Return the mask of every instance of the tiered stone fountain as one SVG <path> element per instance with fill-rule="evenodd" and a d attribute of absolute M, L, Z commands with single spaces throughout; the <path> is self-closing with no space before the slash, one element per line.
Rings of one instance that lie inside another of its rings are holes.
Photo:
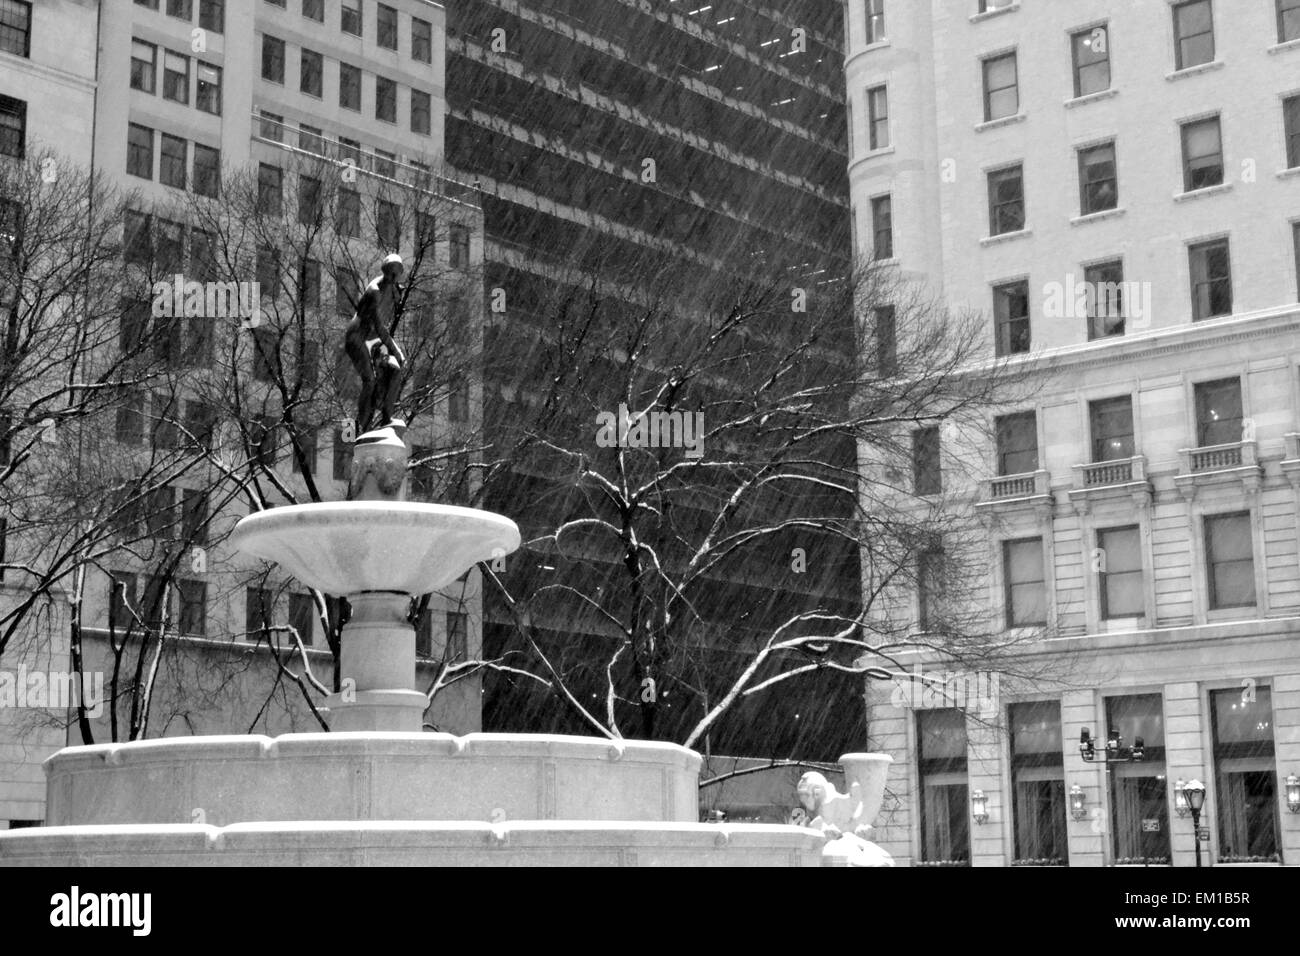
<path fill-rule="evenodd" d="M 0 865 L 766 865 L 815 866 L 831 842 L 817 828 L 697 823 L 699 754 L 671 743 L 525 734 L 472 734 L 462 737 L 420 731 L 427 698 L 415 688 L 415 634 L 405 617 L 409 596 L 443 588 L 479 561 L 516 550 L 521 540 L 515 523 L 500 515 L 462 507 L 407 502 L 404 497 L 407 451 L 399 422 L 357 439 L 349 501 L 276 508 L 246 517 L 236 526 L 232 544 L 249 555 L 276 562 L 308 586 L 349 598 L 354 613 L 343 634 L 340 661 L 345 690 L 327 701 L 332 732 L 265 736 L 201 736 L 66 748 L 47 760 L 47 827 L 0 833 Z M 861 783 L 869 820 L 880 807 L 887 756 L 860 773 L 851 759 L 845 766 Z M 824 862 L 842 862 L 828 850 Z"/>

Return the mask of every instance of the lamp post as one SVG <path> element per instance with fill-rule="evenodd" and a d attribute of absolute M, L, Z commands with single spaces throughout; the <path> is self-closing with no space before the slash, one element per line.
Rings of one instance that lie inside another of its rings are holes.
<path fill-rule="evenodd" d="M 1206 791 L 1204 784 L 1194 779 L 1183 786 L 1182 790 L 1187 806 L 1192 818 L 1194 833 L 1196 867 L 1202 867 L 1201 852 L 1201 829 L 1199 823 L 1201 813 L 1204 806 Z"/>

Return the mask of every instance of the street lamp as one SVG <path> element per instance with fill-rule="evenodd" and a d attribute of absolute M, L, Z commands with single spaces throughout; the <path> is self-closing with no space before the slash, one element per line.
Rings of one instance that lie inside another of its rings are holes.
<path fill-rule="evenodd" d="M 1103 762 L 1141 762 L 1144 758 L 1144 741 L 1142 737 L 1136 737 L 1132 747 L 1125 746 L 1122 737 L 1116 729 L 1111 729 L 1106 741 L 1104 750 L 1099 751 L 1091 737 L 1089 729 L 1085 727 L 1081 731 L 1079 748 L 1082 759 L 1086 762 L 1093 762 L 1099 759 Z"/>
<path fill-rule="evenodd" d="M 1184 791 L 1187 782 L 1180 778 L 1176 781 L 1174 793 L 1175 803 L 1175 811 L 1178 817 L 1183 818 L 1187 816 L 1189 811 L 1186 795 Z"/>
<path fill-rule="evenodd" d="M 1194 831 L 1195 853 L 1196 864 L 1198 868 L 1202 866 L 1200 849 L 1202 833 L 1199 823 L 1201 813 L 1204 806 L 1206 791 L 1205 785 L 1199 781 L 1194 779 L 1183 786 L 1182 791 L 1192 818 Z"/>
<path fill-rule="evenodd" d="M 1071 787 L 1069 792 L 1071 811 L 1072 816 L 1076 820 L 1083 820 L 1087 815 L 1087 811 L 1085 805 L 1085 796 L 1083 788 L 1080 785 L 1076 784 Z"/>
<path fill-rule="evenodd" d="M 982 789 L 975 789 L 971 795 L 972 813 L 973 818 L 977 824 L 984 824 L 988 819 L 988 813 L 987 798 Z"/>
<path fill-rule="evenodd" d="M 1295 774 L 1289 774 L 1285 780 L 1287 809 L 1292 813 L 1300 813 L 1300 778 Z"/>

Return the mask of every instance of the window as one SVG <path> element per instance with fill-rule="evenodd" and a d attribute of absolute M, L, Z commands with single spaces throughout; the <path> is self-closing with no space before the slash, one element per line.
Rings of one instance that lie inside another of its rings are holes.
<path fill-rule="evenodd" d="M 283 192 L 283 171 L 279 168 L 262 162 L 259 166 L 258 183 L 258 211 L 263 214 L 273 216 L 278 216 L 282 214 Z"/>
<path fill-rule="evenodd" d="M 990 220 L 990 235 L 994 236 L 1024 230 L 1026 218 L 1023 178 L 1023 166 L 1017 165 L 988 173 L 988 180 Z"/>
<path fill-rule="evenodd" d="M 873 232 L 873 251 L 875 259 L 890 259 L 894 256 L 892 234 L 892 198 L 889 194 L 871 199 L 872 226 Z"/>
<path fill-rule="evenodd" d="M 940 604 L 942 593 L 942 578 L 941 574 L 944 564 L 944 552 L 941 546 L 927 548 L 918 555 L 917 568 L 918 608 L 918 629 L 924 633 L 931 633 L 943 620 L 942 610 Z"/>
<path fill-rule="evenodd" d="M 196 143 L 194 147 L 193 174 L 193 189 L 196 194 L 209 197 L 218 197 L 221 166 L 220 150 L 201 145 Z"/>
<path fill-rule="evenodd" d="M 376 174 L 389 178 L 395 178 L 396 174 L 396 154 L 388 151 L 376 148 L 373 152 L 374 154 L 374 170 Z"/>
<path fill-rule="evenodd" d="M 445 658 L 454 661 L 463 661 L 469 658 L 468 640 L 468 617 L 465 612 L 457 611 L 447 611 L 445 620 L 447 636 L 447 642 Z"/>
<path fill-rule="evenodd" d="M 360 235 L 360 196 L 357 191 L 340 188 L 338 194 L 338 199 L 336 213 L 336 230 L 342 236 L 357 239 Z"/>
<path fill-rule="evenodd" d="M 338 140 L 338 155 L 340 160 L 349 163 L 358 168 L 364 167 L 364 158 L 359 141 L 341 136 Z"/>
<path fill-rule="evenodd" d="M 868 44 L 882 42 L 885 38 L 884 0 L 866 0 L 867 36 Z"/>
<path fill-rule="evenodd" d="M 470 263 L 470 231 L 468 226 L 457 224 L 452 224 L 449 230 L 449 264 L 451 268 L 459 269 L 468 268 Z"/>
<path fill-rule="evenodd" d="M 1123 295 L 1123 267 L 1121 259 L 1085 267 L 1084 279 L 1087 291 L 1088 319 L 1088 340 L 1124 334 L 1126 316 Z"/>
<path fill-rule="evenodd" d="M 303 48 L 300 59 L 300 92 L 316 98 L 322 98 L 322 92 L 323 58 L 320 54 Z"/>
<path fill-rule="evenodd" d="M 360 285 L 359 281 L 355 274 L 345 268 L 339 268 L 335 276 L 336 290 L 336 314 L 340 317 L 349 317 L 354 314 L 356 301 Z"/>
<path fill-rule="evenodd" d="M 316 260 L 308 258 L 303 260 L 300 275 L 301 301 L 307 308 L 318 308 L 320 301 L 321 273 L 321 264 Z M 305 343 L 305 351 L 307 355 L 312 354 L 313 343 Z"/>
<path fill-rule="evenodd" d="M 127 173 L 145 179 L 153 179 L 153 130 L 136 124 L 129 124 L 128 137 Z"/>
<path fill-rule="evenodd" d="M 112 631 L 125 630 L 135 623 L 133 610 L 138 609 L 137 598 L 138 579 L 136 574 L 118 571 L 110 573 L 109 590 L 109 626 Z"/>
<path fill-rule="evenodd" d="M 199 0 L 199 27 L 218 34 L 224 33 L 225 0 Z"/>
<path fill-rule="evenodd" d="M 1300 167 L 1300 94 L 1286 99 L 1283 105 L 1287 168 L 1295 168 Z"/>
<path fill-rule="evenodd" d="M 897 372 L 896 306 L 888 305 L 874 309 L 875 325 L 875 338 L 877 350 L 877 373 L 884 377 L 893 377 Z"/>
<path fill-rule="evenodd" d="M 156 83 L 157 59 L 157 46 L 133 38 L 132 47 L 130 82 L 131 88 L 150 94 L 155 93 Z"/>
<path fill-rule="evenodd" d="M 285 50 L 284 41 L 274 37 L 264 35 L 262 46 L 262 79 L 279 84 L 284 84 Z"/>
<path fill-rule="evenodd" d="M 1233 299 L 1229 244 L 1227 238 L 1190 246 L 1189 252 L 1193 321 L 1231 314 L 1233 310 Z"/>
<path fill-rule="evenodd" d="M 1300 0 L 1277 0 L 1278 38 L 1279 43 L 1300 39 Z"/>
<path fill-rule="evenodd" d="M 345 63 L 340 63 L 339 89 L 340 107 L 356 111 L 361 111 L 361 69 Z"/>
<path fill-rule="evenodd" d="M 298 180 L 298 219 L 301 224 L 310 226 L 318 222 L 321 215 L 321 181 L 317 178 L 300 174 Z"/>
<path fill-rule="evenodd" d="M 1184 191 L 1190 192 L 1194 190 L 1222 184 L 1224 180 L 1224 171 L 1220 119 L 1216 116 L 1202 120 L 1183 124 L 1181 129 L 1184 175 Z"/>
<path fill-rule="evenodd" d="M 278 366 L 278 351 L 277 334 L 274 329 L 263 326 L 253 329 L 253 358 L 252 373 L 255 380 L 269 382 L 274 380 L 274 373 Z"/>
<path fill-rule="evenodd" d="M 1057 700 L 1011 704 L 1008 714 L 1010 741 L 1015 860 L 1043 861 L 1063 866 L 1068 861 L 1067 810 L 1060 704 Z"/>
<path fill-rule="evenodd" d="M 143 442 L 144 432 L 144 395 L 135 395 L 126 397 L 116 410 L 115 438 L 118 443 L 132 445 L 138 445 Z"/>
<path fill-rule="evenodd" d="M 184 223 L 160 218 L 156 220 L 157 241 L 154 245 L 154 264 L 163 275 L 173 275 L 184 270 Z"/>
<path fill-rule="evenodd" d="M 1109 32 L 1107 26 L 1098 26 L 1075 33 L 1072 38 L 1074 85 L 1074 96 L 1079 97 L 1109 89 L 1111 84 L 1111 73 L 1109 55 Z"/>
<path fill-rule="evenodd" d="M 1042 537 L 1003 542 L 1003 557 L 1006 624 L 1008 628 L 1045 625 L 1047 621 L 1047 600 Z"/>
<path fill-rule="evenodd" d="M 414 60 L 426 63 L 432 63 L 432 31 L 430 22 L 417 18 L 412 18 L 411 55 Z"/>
<path fill-rule="evenodd" d="M 1038 470 L 1038 455 L 1036 413 L 1031 411 L 1000 416 L 995 421 L 995 430 L 998 476 L 1004 476 L 1030 473 Z"/>
<path fill-rule="evenodd" d="M 174 513 L 175 503 L 175 490 L 169 487 L 151 489 L 146 495 L 145 512 L 147 534 L 152 539 L 167 539 L 173 537 L 175 525 Z"/>
<path fill-rule="evenodd" d="M 1219 835 L 1218 863 L 1276 860 L 1279 851 L 1279 829 L 1271 687 L 1255 685 L 1248 693 L 1239 688 L 1211 691 L 1210 698 Z"/>
<path fill-rule="evenodd" d="M 181 534 L 183 543 L 203 545 L 207 542 L 208 494 L 203 491 L 187 489 L 182 492 L 182 517 Z"/>
<path fill-rule="evenodd" d="M 182 635 L 203 636 L 206 632 L 206 608 L 207 586 L 205 582 L 187 579 L 177 579 L 176 586 L 179 607 L 178 620 L 178 630 Z"/>
<path fill-rule="evenodd" d="M 289 597 L 289 623 L 297 633 L 304 646 L 311 646 L 314 641 L 314 627 L 317 615 L 314 600 L 310 594 L 298 593 L 291 593 Z"/>
<path fill-rule="evenodd" d="M 215 409 L 210 405 L 195 401 L 187 401 L 186 407 L 185 427 L 192 439 L 193 444 L 202 448 L 209 448 L 216 422 Z"/>
<path fill-rule="evenodd" d="M 412 89 L 411 94 L 411 131 L 420 134 L 429 135 L 431 130 L 431 98 L 429 93 Z"/>
<path fill-rule="evenodd" d="M 324 23 L 324 0 L 303 0 L 302 5 L 302 17 L 313 20 Z"/>
<path fill-rule="evenodd" d="M 350 477 L 351 464 L 353 455 L 351 444 L 344 442 L 341 429 L 335 428 L 333 437 L 332 454 L 332 476 L 334 481 L 348 481 Z"/>
<path fill-rule="evenodd" d="M 246 589 L 246 616 L 245 623 L 246 639 L 259 640 L 267 635 L 267 629 L 273 624 L 273 593 L 268 589 L 251 587 Z"/>
<path fill-rule="evenodd" d="M 1116 208 L 1118 204 L 1117 177 L 1114 142 L 1078 151 L 1081 214 L 1086 215 Z"/>
<path fill-rule="evenodd" d="M 1102 462 L 1126 459 L 1134 456 L 1134 434 L 1131 396 L 1126 395 L 1092 402 L 1089 407 L 1093 462 Z"/>
<path fill-rule="evenodd" d="M 1295 254 L 1297 289 L 1297 301 L 1300 301 L 1300 221 L 1292 223 L 1293 231 L 1293 242 Z"/>
<path fill-rule="evenodd" d="M 362 0 L 341 0 L 341 31 L 360 37 L 363 35 L 362 6 Z"/>
<path fill-rule="evenodd" d="M 399 207 L 394 203 L 381 199 L 376 202 L 376 230 L 377 240 L 381 248 L 393 251 L 399 249 L 401 228 Z"/>
<path fill-rule="evenodd" d="M 222 69 L 199 61 L 197 68 L 196 107 L 205 112 L 215 115 L 222 115 Z"/>
<path fill-rule="evenodd" d="M 21 159 L 25 156 L 26 102 L 0 94 L 0 155 Z"/>
<path fill-rule="evenodd" d="M 920 790 L 921 857 L 923 861 L 969 863 L 970 847 L 966 725 L 963 711 L 952 708 L 921 710 L 917 712 L 917 756 Z"/>
<path fill-rule="evenodd" d="M 279 250 L 260 245 L 256 248 L 256 280 L 260 288 L 261 298 L 274 300 L 278 298 L 280 293 L 281 261 L 281 254 Z"/>
<path fill-rule="evenodd" d="M 190 63 L 189 58 L 169 51 L 164 51 L 163 92 L 163 98 L 188 105 L 189 101 L 189 77 Z"/>
<path fill-rule="evenodd" d="M 167 15 L 180 19 L 191 21 L 193 13 L 192 6 L 192 0 L 167 0 L 166 5 L 166 11 Z"/>
<path fill-rule="evenodd" d="M 1194 388 L 1197 423 L 1197 437 L 1198 447 L 1207 447 L 1238 442 L 1241 440 L 1243 414 L 1240 378 L 1230 378 L 1195 384 Z"/>
<path fill-rule="evenodd" d="M 398 49 L 398 34 L 397 11 L 393 8 L 381 3 L 377 5 L 377 33 L 376 42 L 379 47 L 394 50 Z"/>
<path fill-rule="evenodd" d="M 250 428 L 250 458 L 252 462 L 268 469 L 274 467 L 278 456 L 276 419 L 269 415 L 260 415 Z"/>
<path fill-rule="evenodd" d="M 134 4 L 142 6 L 154 11 L 158 11 L 158 0 L 134 0 Z"/>
<path fill-rule="evenodd" d="M 0 0 L 0 51 L 26 58 L 30 58 L 31 4 L 20 0 Z"/>
<path fill-rule="evenodd" d="M 396 109 L 397 87 L 395 82 L 389 79 L 376 76 L 376 119 L 392 123 L 396 123 Z"/>
<path fill-rule="evenodd" d="M 1018 0 L 979 0 L 979 12 L 983 13 L 1008 7 Z"/>
<path fill-rule="evenodd" d="M 1139 617 L 1145 615 L 1145 606 L 1140 531 L 1139 526 L 1131 526 L 1097 531 L 1097 547 L 1100 552 L 1098 569 L 1101 617 L 1106 620 Z"/>
<path fill-rule="evenodd" d="M 1247 512 L 1210 516 L 1205 517 L 1205 545 L 1210 603 L 1210 609 L 1214 610 L 1255 606 L 1256 602 L 1251 515 Z"/>
<path fill-rule="evenodd" d="M 415 216 L 415 237 L 417 248 L 422 249 L 431 248 L 435 241 L 436 233 L 436 217 L 431 213 L 417 210 Z"/>
<path fill-rule="evenodd" d="M 470 396 L 469 380 L 463 375 L 454 375 L 448 383 L 448 417 L 450 422 L 460 424 L 468 422 L 469 418 Z"/>
<path fill-rule="evenodd" d="M 187 169 L 187 144 L 186 140 L 163 133 L 160 138 L 160 152 L 159 181 L 165 185 L 181 189 L 186 189 Z"/>
<path fill-rule="evenodd" d="M 134 210 L 125 210 L 124 217 L 123 248 L 125 262 L 136 265 L 147 266 L 152 262 L 152 246 L 151 221 L 149 216 Z"/>
<path fill-rule="evenodd" d="M 1029 293 L 1027 281 L 1019 281 L 994 287 L 995 335 L 996 354 L 1002 356 L 1022 353 L 1030 351 L 1031 335 L 1029 312 Z"/>
<path fill-rule="evenodd" d="M 884 85 L 867 90 L 869 149 L 873 150 L 887 148 L 890 144 L 888 117 L 888 102 L 887 89 Z"/>
<path fill-rule="evenodd" d="M 270 113 L 263 109 L 259 113 L 259 135 L 265 139 L 276 142 L 281 142 L 283 138 L 284 119 L 282 115 Z"/>
<path fill-rule="evenodd" d="M 922 496 L 940 494 L 942 487 L 940 452 L 940 430 L 936 425 L 912 431 L 912 456 L 914 487 L 915 494 Z"/>
<path fill-rule="evenodd" d="M 314 428 L 297 426 L 295 430 L 298 447 L 310 473 L 314 475 L 316 471 L 316 460 L 318 452 L 317 433 Z M 297 450 L 290 448 L 291 465 L 293 473 L 298 474 L 303 473 Z"/>
<path fill-rule="evenodd" d="M 1173 6 L 1174 30 L 1176 49 L 1176 69 L 1181 70 L 1213 61 L 1215 57 L 1215 50 L 1211 0 L 1192 0 Z"/>
<path fill-rule="evenodd" d="M 325 152 L 325 143 L 321 129 L 305 124 L 300 124 L 299 133 L 299 148 L 310 153 L 323 156 Z"/>
<path fill-rule="evenodd" d="M 1004 55 L 987 59 L 982 62 L 984 94 L 984 118 L 986 122 L 1009 116 L 1015 115 L 1019 110 L 1017 71 L 1017 54 L 1013 52 Z"/>
<path fill-rule="evenodd" d="M 1105 698 L 1107 730 L 1119 733 L 1129 746 L 1142 737 L 1145 758 L 1140 762 L 1118 762 L 1106 766 L 1110 780 L 1114 863 L 1168 863 L 1170 859 L 1170 842 L 1168 812 L 1168 784 L 1166 778 L 1162 696 L 1157 694 Z"/>

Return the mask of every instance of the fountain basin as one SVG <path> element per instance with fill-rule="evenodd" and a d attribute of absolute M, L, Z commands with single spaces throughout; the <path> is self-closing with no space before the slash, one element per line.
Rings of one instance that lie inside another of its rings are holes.
<path fill-rule="evenodd" d="M 397 501 L 346 501 L 285 506 L 251 514 L 240 521 L 230 537 L 233 548 L 280 565 L 283 570 L 310 587 L 334 595 L 350 595 L 365 591 L 395 591 L 415 595 L 432 592 L 451 583 L 475 563 L 510 553 L 520 545 L 520 533 L 514 521 L 494 513 L 457 506 Z"/>

